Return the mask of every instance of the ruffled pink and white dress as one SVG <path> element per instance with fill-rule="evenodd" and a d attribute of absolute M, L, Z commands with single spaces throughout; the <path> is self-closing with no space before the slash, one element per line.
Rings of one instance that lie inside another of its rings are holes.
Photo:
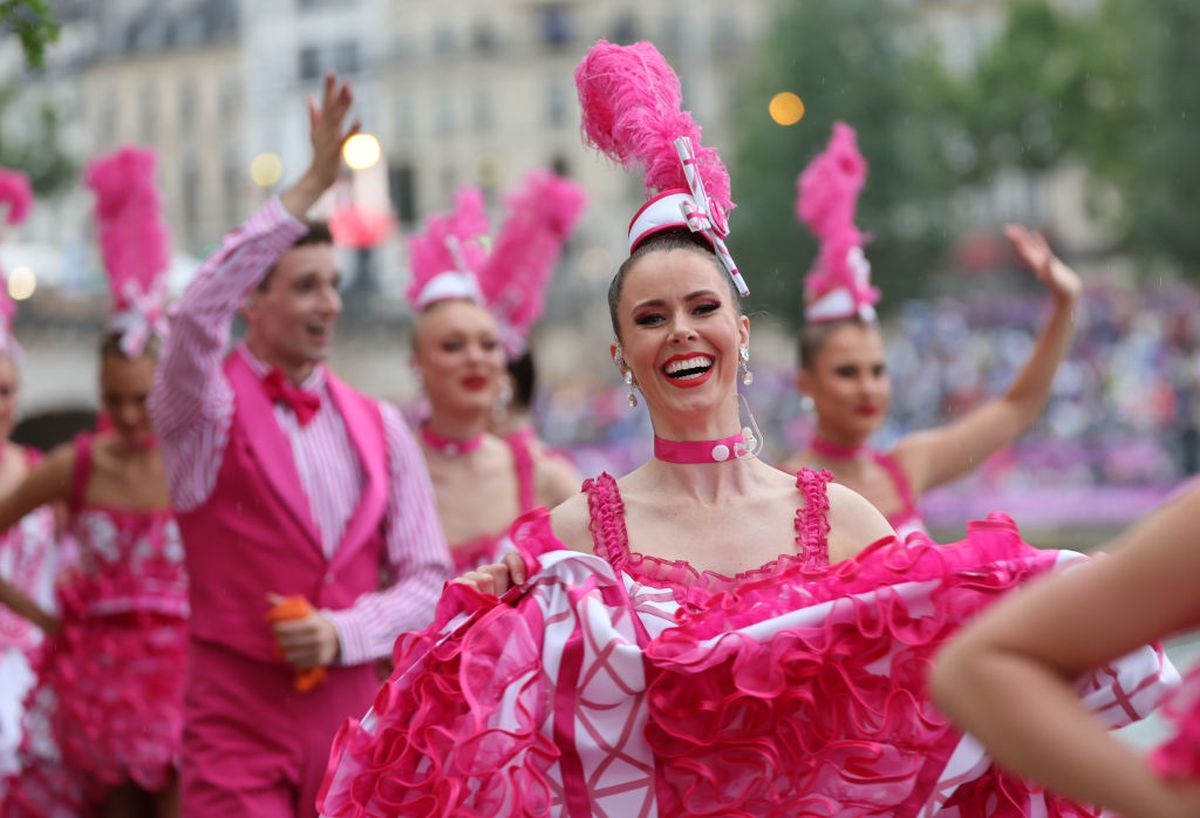
<path fill-rule="evenodd" d="M 23 703 L 35 678 L 32 667 L 41 641 L 41 631 L 26 619 L 0 605 L 0 779 L 19 770 L 17 752 L 21 743 Z M 54 584 L 59 565 L 55 517 L 52 507 L 42 507 L 27 515 L 0 537 L 0 576 L 23 592 L 45 610 L 53 612 L 55 608 Z M 42 459 L 39 451 L 26 448 L 25 455 L 29 466 L 33 467 Z M 5 790 L 0 782 L 0 799 Z"/>
<path fill-rule="evenodd" d="M 70 527 L 79 546 L 79 566 L 59 584 L 60 631 L 46 643 L 38 668 L 38 680 L 28 702 L 26 719 L 47 727 L 62 759 L 59 766 L 39 764 L 31 757 L 12 787 L 2 815 L 58 815 L 100 797 L 109 788 L 131 782 L 151 792 L 165 787 L 175 774 L 182 731 L 182 689 L 186 658 L 188 605 L 182 543 L 170 509 L 144 511 L 85 505 L 83 500 L 91 469 L 91 437 L 76 439 L 76 466 L 73 478 Z M 62 776 L 76 785 L 63 793 Z"/>
<path fill-rule="evenodd" d="M 402 635 L 395 647 L 395 669 L 364 719 L 348 721 L 335 740 L 318 807 L 326 816 L 569 816 L 955 816 L 1077 816 L 1094 814 L 996 770 L 979 745 L 950 726 L 928 701 L 926 676 L 934 654 L 968 618 L 1020 583 L 1079 556 L 1028 547 L 1006 517 L 973 523 L 967 540 L 945 547 L 917 538 L 872 543 L 853 559 L 828 564 L 826 475 L 802 470 L 797 478 L 796 551 L 734 578 L 695 570 L 685 562 L 666 562 L 630 550 L 617 483 L 608 474 L 587 482 L 595 555 L 565 550 L 553 535 L 546 511 L 534 512 L 516 523 L 512 536 L 534 572 L 526 585 L 497 600 L 456 584 L 448 586 L 431 629 Z M 1077 683 L 1080 696 L 1114 727 L 1139 718 L 1153 706 L 1175 673 L 1159 649 L 1147 646 Z"/>
<path fill-rule="evenodd" d="M 536 504 L 536 468 L 531 445 L 531 436 L 519 432 L 504 439 L 509 447 L 513 461 L 519 511 L 522 515 L 532 510 Z M 479 566 L 495 562 L 503 552 L 508 533 L 507 529 L 496 534 L 481 536 L 465 542 L 450 544 L 450 550 L 457 574 L 471 570 Z"/>

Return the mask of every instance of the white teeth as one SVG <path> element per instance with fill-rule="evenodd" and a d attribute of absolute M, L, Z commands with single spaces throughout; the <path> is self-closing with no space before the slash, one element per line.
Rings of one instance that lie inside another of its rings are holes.
<path fill-rule="evenodd" d="M 708 368 L 712 363 L 712 359 L 706 356 L 698 356 L 687 359 L 675 361 L 670 363 L 664 368 L 667 375 L 673 374 L 682 370 L 702 368 Z M 698 375 L 684 377 L 698 377 L 701 373 L 696 374 Z"/>

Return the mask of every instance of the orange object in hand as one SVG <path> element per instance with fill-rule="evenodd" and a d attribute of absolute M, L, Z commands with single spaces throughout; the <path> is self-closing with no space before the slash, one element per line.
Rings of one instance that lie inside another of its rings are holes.
<path fill-rule="evenodd" d="M 307 599 L 302 596 L 292 596 L 284 598 L 276 604 L 270 607 L 266 617 L 269 623 L 275 623 L 305 619 L 313 613 L 313 609 Z M 326 677 L 326 670 L 324 666 L 307 669 L 297 669 L 294 678 L 294 688 L 301 693 L 309 692 L 323 682 Z M 277 654 L 282 657 L 282 648 L 277 645 Z"/>

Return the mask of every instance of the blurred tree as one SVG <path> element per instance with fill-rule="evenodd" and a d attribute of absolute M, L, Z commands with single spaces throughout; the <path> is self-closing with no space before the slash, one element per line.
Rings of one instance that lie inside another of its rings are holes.
<path fill-rule="evenodd" d="M 75 183 L 78 170 L 77 163 L 62 149 L 60 131 L 60 114 L 47 102 L 38 107 L 34 123 L 24 122 L 19 129 L 8 128 L 18 90 L 11 87 L 0 87 L 0 166 L 20 170 L 29 175 L 34 192 L 40 196 L 51 195 Z M 8 134 L 13 130 L 19 130 L 23 138 L 15 139 Z"/>
<path fill-rule="evenodd" d="M 732 217 L 731 250 L 752 287 L 750 306 L 770 309 L 775 316 L 797 327 L 802 321 L 803 277 L 816 253 L 815 241 L 795 216 L 796 177 L 811 158 L 828 142 L 834 121 L 844 120 L 857 129 L 860 149 L 871 165 L 859 208 L 859 226 L 874 236 L 866 250 L 876 282 L 887 294 L 883 307 L 919 293 L 959 231 L 950 199 L 958 177 L 951 164 L 956 112 L 958 89 L 943 68 L 937 53 L 912 24 L 911 10 L 876 0 L 808 0 L 783 4 L 762 45 L 757 70 L 746 80 L 735 115 L 738 124 L 736 149 L 729 153 L 737 207 Z M 802 97 L 807 112 L 798 124 L 784 128 L 768 116 L 768 101 L 779 91 L 791 91 Z"/>
<path fill-rule="evenodd" d="M 1108 83 L 1118 83 L 1119 100 L 1111 106 L 1121 115 L 1108 117 L 1108 129 L 1088 145 L 1088 159 L 1097 174 L 1111 182 L 1121 195 L 1118 223 L 1125 245 L 1146 261 L 1164 261 L 1191 278 L 1200 278 L 1200 229 L 1196 228 L 1200 208 L 1200 164 L 1197 160 L 1200 120 L 1200 4 L 1193 0 L 1108 0 L 1094 19 L 1096 43 L 1121 50 L 1122 63 L 1105 78 Z"/>
<path fill-rule="evenodd" d="M 59 34 L 59 25 L 48 0 L 0 0 L 0 36 L 11 32 L 16 34 L 20 40 L 28 63 L 33 68 L 43 68 L 45 47 L 56 40 Z"/>

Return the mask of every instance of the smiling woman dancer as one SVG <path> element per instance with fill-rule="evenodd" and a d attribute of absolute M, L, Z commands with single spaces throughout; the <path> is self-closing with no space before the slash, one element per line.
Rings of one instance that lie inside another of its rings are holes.
<path fill-rule="evenodd" d="M 603 474 L 553 512 L 535 511 L 513 526 L 519 554 L 448 586 L 433 629 L 400 637 L 395 669 L 364 720 L 348 722 L 335 742 L 320 807 L 329 816 L 440 815 L 470 816 L 929 815 L 984 816 L 984 799 L 1014 805 L 1008 814 L 1029 815 L 1051 799 L 1009 780 L 1001 791 L 985 757 L 929 708 L 923 678 L 934 650 L 971 614 L 1017 583 L 1053 565 L 1057 555 L 1034 551 L 1003 521 L 977 524 L 966 542 L 945 548 L 925 542 L 900 543 L 880 513 L 862 498 L 810 469 L 791 477 L 756 459 L 741 427 L 737 384 L 752 334 L 738 301 L 746 286 L 724 246 L 730 182 L 714 150 L 701 147 L 699 128 L 680 108 L 679 81 L 652 45 L 617 46 L 601 41 L 586 56 L 576 73 L 588 140 L 626 164 L 642 163 L 653 197 L 633 220 L 629 254 L 610 287 L 614 362 L 647 406 L 655 431 L 654 458 L 620 480 Z M 1117 667 L 1117 678 L 1156 685 L 1160 669 L 1155 651 L 1143 649 Z M 1110 678 L 1097 674 L 1088 704 L 1104 708 L 1116 698 Z"/>
<path fill-rule="evenodd" d="M 31 748 L 23 748 L 21 773 L 13 778 L 0 814 L 7 816 L 86 814 L 168 817 L 178 815 L 177 763 L 182 731 L 182 693 L 189 608 L 181 539 L 170 506 L 163 463 L 146 405 L 156 366 L 161 334 L 159 325 L 168 259 L 165 228 L 160 221 L 161 202 L 153 183 L 155 159 L 151 152 L 128 148 L 90 164 L 87 179 L 96 194 L 98 232 L 113 299 L 109 330 L 100 347 L 99 384 L 108 431 L 81 438 L 51 453 L 0 505 L 0 528 L 6 528 L 37 507 L 60 500 L 69 510 L 69 531 L 79 546 L 79 568 L 59 583 L 61 623 L 13 587 L 0 582 L 0 599 L 45 629 L 57 632 L 46 644 L 26 717 L 28 724 L 47 725 L 62 757 L 62 767 L 42 764 Z"/>
<path fill-rule="evenodd" d="M 1012 225 L 1005 231 L 1016 253 L 1053 295 L 1053 309 L 1028 361 L 1006 393 L 945 426 L 903 436 L 888 453 L 873 450 L 867 441 L 886 421 L 892 388 L 885 364 L 884 340 L 874 313 L 880 292 L 870 285 L 870 266 L 862 249 L 868 238 L 855 225 L 856 202 L 866 180 L 867 166 L 857 147 L 854 129 L 843 123 L 836 123 L 828 148 L 811 162 L 798 179 L 797 214 L 820 240 L 820 252 L 806 279 L 806 326 L 801 335 L 797 387 L 811 399 L 817 426 L 808 449 L 790 456 L 782 467 L 789 472 L 805 465 L 829 469 L 838 481 L 854 489 L 883 511 L 901 537 L 926 528 L 916 503 L 929 490 L 962 477 L 981 466 L 996 451 L 1017 439 L 1039 416 L 1049 396 L 1053 379 L 1073 336 L 1073 311 L 1083 287 L 1077 275 L 1053 254 L 1043 236 Z"/>
<path fill-rule="evenodd" d="M 505 409 L 506 357 L 524 347 L 529 330 L 541 311 L 541 297 L 563 243 L 581 214 L 586 199 L 577 185 L 541 169 L 526 176 L 522 189 L 508 199 L 510 213 L 490 254 L 482 241 L 489 229 L 482 194 L 472 187 L 459 192 L 454 212 L 430 219 L 425 233 L 410 240 L 413 282 L 408 295 L 418 315 L 414 333 L 412 361 L 431 411 L 420 427 L 420 438 L 435 492 L 439 515 L 457 567 L 462 571 L 493 560 L 498 543 L 515 517 L 540 505 L 553 507 L 577 491 L 578 480 L 572 468 L 522 435 L 500 438 L 486 432 L 496 413 Z"/>

